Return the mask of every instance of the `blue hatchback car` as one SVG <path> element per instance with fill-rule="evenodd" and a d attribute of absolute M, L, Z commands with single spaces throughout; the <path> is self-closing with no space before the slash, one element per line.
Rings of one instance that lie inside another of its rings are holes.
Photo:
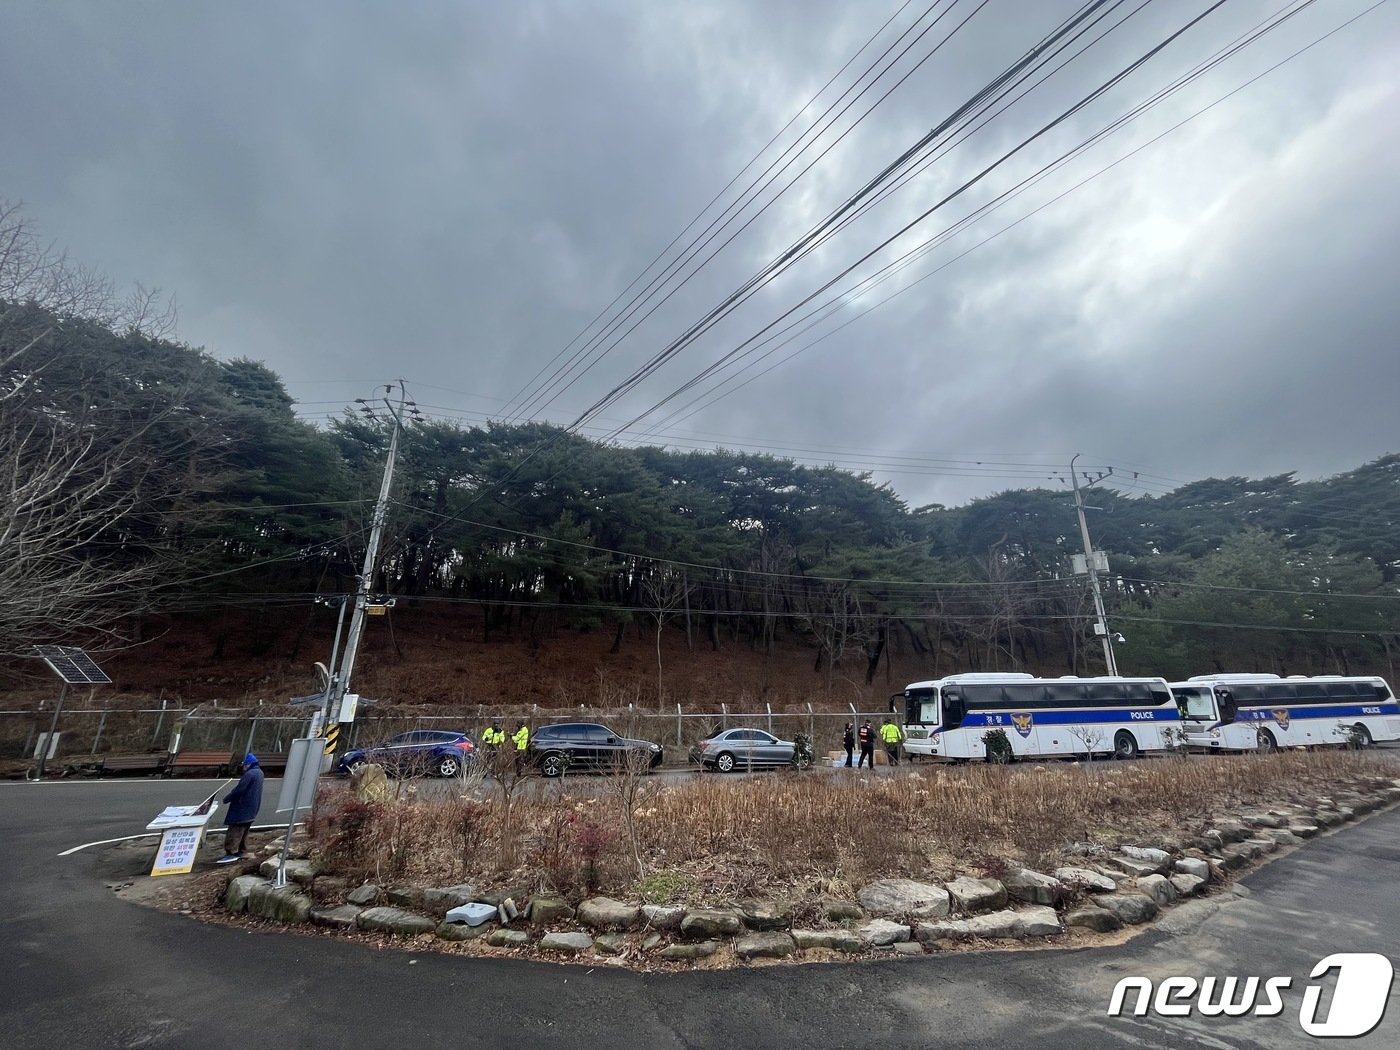
<path fill-rule="evenodd" d="M 376 746 L 352 749 L 344 754 L 338 764 L 339 773 L 348 776 L 361 766 L 375 764 L 382 766 L 386 773 L 398 776 L 435 775 L 441 777 L 459 776 L 475 758 L 475 743 L 467 733 L 438 730 L 415 730 L 395 736 Z"/>

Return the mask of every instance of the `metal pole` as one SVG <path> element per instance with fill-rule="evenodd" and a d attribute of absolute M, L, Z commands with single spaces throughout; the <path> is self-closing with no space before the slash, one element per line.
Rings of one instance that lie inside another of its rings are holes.
<path fill-rule="evenodd" d="M 340 668 L 336 670 L 331 704 L 332 716 L 338 719 L 345 694 L 350 691 L 351 678 L 372 591 L 374 570 L 385 521 L 402 426 L 400 415 L 389 406 L 394 423 L 379 495 L 372 518 L 372 525 L 349 633 Z M 401 388 L 399 411 L 404 408 Z"/>
<path fill-rule="evenodd" d="M 1101 636 L 1108 676 L 1116 677 L 1118 673 L 1093 556 L 1093 551 L 1079 485 L 1073 463 L 1080 456 L 1077 454 L 1071 459 L 1070 470 L 1076 507 L 1091 588 L 1097 618 L 1096 629 L 1102 631 Z"/>
<path fill-rule="evenodd" d="M 47 755 L 54 742 L 54 736 L 69 686 L 65 680 L 55 708 L 53 717 L 47 737 L 42 739 L 38 751 L 38 761 L 35 780 L 42 780 L 45 772 Z"/>
<path fill-rule="evenodd" d="M 96 754 L 104 729 L 109 709 L 109 705 L 104 705 L 90 754 L 90 756 Z"/>
<path fill-rule="evenodd" d="M 676 727 L 676 744 L 678 748 L 682 746 L 683 738 L 683 722 L 682 705 L 677 702 L 676 707 L 677 718 Z"/>
<path fill-rule="evenodd" d="M 168 701 L 162 698 L 160 711 L 150 746 L 154 748 L 158 742 Z"/>
<path fill-rule="evenodd" d="M 346 612 L 351 596 L 342 594 L 337 596 L 339 607 L 337 624 L 329 666 L 330 679 L 327 683 L 321 706 L 322 722 L 324 727 L 328 719 L 330 702 L 335 693 L 335 683 L 338 676 L 337 661 L 339 656 L 342 633 Z"/>

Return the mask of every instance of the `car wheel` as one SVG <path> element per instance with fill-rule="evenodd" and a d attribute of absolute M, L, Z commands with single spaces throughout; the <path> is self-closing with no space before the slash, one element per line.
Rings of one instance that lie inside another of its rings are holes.
<path fill-rule="evenodd" d="M 717 758 L 715 763 L 717 770 L 723 773 L 728 773 L 734 771 L 736 764 L 735 756 L 731 753 L 727 752 L 723 752 Z"/>
<path fill-rule="evenodd" d="M 451 756 L 443 756 L 438 762 L 436 768 L 436 772 L 439 777 L 446 778 L 451 778 L 457 776 L 461 771 L 461 764 L 459 760 Z"/>
<path fill-rule="evenodd" d="M 1265 729 L 1258 730 L 1258 751 L 1266 753 L 1275 753 L 1278 749 L 1277 741 L 1273 733 L 1269 730 Z"/>
<path fill-rule="evenodd" d="M 1373 742 L 1372 738 L 1366 726 L 1358 723 L 1352 727 L 1352 731 L 1350 735 L 1352 747 L 1359 750 L 1368 748 L 1372 746 Z"/>
<path fill-rule="evenodd" d="M 567 762 L 563 754 L 556 752 L 552 752 L 545 755 L 540 762 L 540 772 L 547 778 L 557 778 L 563 775 L 567 766 Z"/>
<path fill-rule="evenodd" d="M 368 761 L 364 758 L 360 756 L 347 765 L 347 770 L 352 775 L 357 774 L 369 765 Z"/>
<path fill-rule="evenodd" d="M 1129 759 L 1136 758 L 1139 754 L 1139 748 L 1135 739 L 1131 733 L 1120 730 L 1114 737 L 1114 757 L 1118 759 Z"/>

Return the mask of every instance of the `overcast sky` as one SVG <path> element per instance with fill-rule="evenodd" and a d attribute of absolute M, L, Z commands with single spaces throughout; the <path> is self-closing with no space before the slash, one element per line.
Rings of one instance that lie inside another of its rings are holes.
<path fill-rule="evenodd" d="M 1207 9 L 1209 0 L 1122 2 L 1010 95 L 987 124 L 941 137 L 934 161 L 688 342 L 680 337 L 1073 14 L 1079 0 L 938 0 L 831 0 L 685 0 L 391 3 L 7 2 L 0 9 L 0 197 L 19 202 L 44 235 L 119 282 L 159 286 L 178 300 L 180 338 L 217 356 L 265 360 L 314 420 L 400 376 L 429 415 L 466 422 L 531 417 L 570 425 L 657 353 L 675 351 L 653 375 L 586 420 L 583 433 L 622 441 L 760 450 L 871 471 L 916 506 L 1048 482 L 1078 452 L 1148 494 L 1205 476 L 1338 473 L 1400 448 L 1400 193 L 1400 4 L 1357 0 L 1232 0 L 944 205 L 939 202 Z M 1298 14 L 994 210 L 979 210 L 1267 19 L 1298 7 Z M 663 266 L 684 259 L 632 315 L 603 330 Z M 843 112 L 870 64 L 894 58 L 926 29 L 888 72 Z M 932 246 L 877 285 L 854 286 L 931 238 Z M 778 346 L 751 340 L 800 320 L 801 335 Z M 822 292 L 828 283 L 930 209 L 931 214 Z M 675 242 L 642 283 L 626 289 Z"/>

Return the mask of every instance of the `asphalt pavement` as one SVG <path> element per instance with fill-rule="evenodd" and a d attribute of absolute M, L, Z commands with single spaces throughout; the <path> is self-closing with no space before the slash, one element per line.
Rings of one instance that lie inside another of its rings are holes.
<path fill-rule="evenodd" d="M 1323 985 L 1322 1009 L 1329 1003 L 1329 980 L 1308 981 L 1315 963 L 1335 952 L 1379 952 L 1399 966 L 1400 808 L 1311 841 L 1244 879 L 1244 895 L 1227 893 L 1171 910 L 1161 927 L 1111 949 L 971 953 L 709 972 L 638 974 L 608 967 L 477 959 L 372 947 L 334 939 L 211 926 L 121 900 L 105 884 L 117 876 L 110 849 L 94 848 L 59 857 L 74 845 L 136 833 L 165 805 L 199 802 L 219 782 L 141 780 L 0 784 L 0 841 L 4 842 L 0 925 L 7 977 L 0 1001 L 0 1041 L 10 1048 L 340 1048 L 352 1046 L 630 1048 L 927 1047 L 1017 1048 L 1298 1047 L 1319 1044 L 1299 1026 L 1304 987 Z M 1281 1013 L 1271 1016 L 1108 1017 L 1114 984 L 1127 977 L 1288 976 Z M 1400 1045 L 1400 980 L 1390 988 L 1390 1009 L 1375 1031 L 1344 1045 L 1393 1049 Z M 263 819 L 269 821 L 277 784 L 266 791 Z"/>

